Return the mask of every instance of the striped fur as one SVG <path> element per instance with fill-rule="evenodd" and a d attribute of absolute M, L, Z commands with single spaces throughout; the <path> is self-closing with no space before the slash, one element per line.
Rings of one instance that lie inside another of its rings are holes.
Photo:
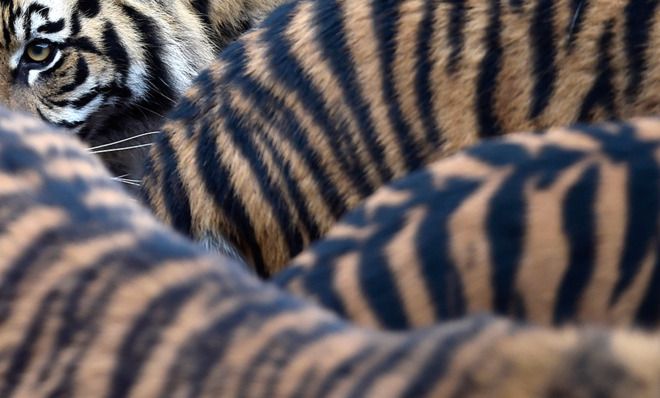
<path fill-rule="evenodd" d="M 484 143 L 426 168 L 380 190 L 330 230 L 326 238 L 295 259 L 290 267 L 278 275 L 274 281 L 291 291 L 307 296 L 362 325 L 399 329 L 427 325 L 485 310 L 542 324 L 559 324 L 570 321 L 657 328 L 660 320 L 660 119 L 642 119 L 628 123 L 579 126 L 569 129 L 553 129 L 542 135 L 522 134 Z"/>
<path fill-rule="evenodd" d="M 218 50 L 250 26 L 253 20 L 283 1 L 277 0 L 225 0 L 213 2 L 200 0 L 1 0 L 0 5 L 2 32 L 0 39 L 0 101 L 11 108 L 24 110 L 37 114 L 52 124 L 73 129 L 93 147 L 159 128 L 164 116 L 201 68 L 209 64 Z M 145 151 L 137 150 L 105 153 L 104 158 L 117 173 L 122 174 L 141 165 Z M 29 59 L 30 46 L 41 43 L 50 46 L 52 55 L 40 64 Z M 130 142 L 136 145 L 147 143 L 150 137 Z"/>
<path fill-rule="evenodd" d="M 519 1 L 481 0 L 451 1 L 429 0 L 304 0 L 278 8 L 265 22 L 228 47 L 210 69 L 202 73 L 174 111 L 150 157 L 143 182 L 146 200 L 162 220 L 198 240 L 212 237 L 233 243 L 262 276 L 271 274 L 327 231 L 334 222 L 378 187 L 478 140 L 507 132 L 537 129 L 583 121 L 650 115 L 660 111 L 660 65 L 657 2 L 625 0 L 541 0 Z"/>
<path fill-rule="evenodd" d="M 660 395 L 660 337 L 631 331 L 584 328 L 554 330 L 528 326 L 481 315 L 419 332 L 391 334 L 356 328 L 319 309 L 256 279 L 227 259 L 207 257 L 188 242 L 163 227 L 112 183 L 101 165 L 77 143 L 35 121 L 0 109 L 0 382 L 0 395 L 4 398 L 87 397 L 269 397 L 542 397 L 652 397 Z"/>

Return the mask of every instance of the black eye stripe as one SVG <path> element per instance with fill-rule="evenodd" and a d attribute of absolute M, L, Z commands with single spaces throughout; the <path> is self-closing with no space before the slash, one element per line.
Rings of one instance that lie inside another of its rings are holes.
<path fill-rule="evenodd" d="M 38 28 L 37 31 L 41 33 L 52 34 L 59 32 L 65 28 L 65 23 L 64 19 L 60 19 L 60 20 L 53 22 L 48 22 Z"/>

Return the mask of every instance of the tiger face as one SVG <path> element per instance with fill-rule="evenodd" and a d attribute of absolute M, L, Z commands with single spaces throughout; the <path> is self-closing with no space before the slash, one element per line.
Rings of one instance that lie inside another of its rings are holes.
<path fill-rule="evenodd" d="M 201 18 L 192 9 L 188 0 L 172 0 L 165 2 L 148 0 L 0 0 L 0 14 L 2 21 L 2 33 L 0 37 L 0 100 L 9 107 L 34 113 L 49 123 L 73 130 L 92 145 L 98 145 L 137 133 L 158 127 L 163 116 L 201 68 L 212 60 L 214 51 Z"/>

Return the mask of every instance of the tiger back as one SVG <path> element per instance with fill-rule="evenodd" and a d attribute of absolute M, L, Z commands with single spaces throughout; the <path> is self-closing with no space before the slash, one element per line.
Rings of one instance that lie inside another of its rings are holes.
<path fill-rule="evenodd" d="M 207 256 L 197 247 L 157 222 L 113 182 L 103 166 L 78 143 L 32 119 L 0 108 L 0 343 L 0 394 L 3 398 L 174 397 L 370 397 L 397 396 L 422 397 L 526 397 L 553 396 L 651 397 L 660 395 L 660 336 L 631 330 L 577 327 L 554 330 L 487 316 L 475 316 L 420 331 L 389 333 L 359 328 L 255 278 L 228 258 Z"/>
<path fill-rule="evenodd" d="M 259 26 L 228 47 L 207 71 L 203 72 L 171 115 L 150 155 L 142 182 L 145 200 L 163 221 L 195 239 L 234 245 L 263 277 L 283 268 L 290 259 L 327 232 L 337 219 L 382 185 L 483 138 L 521 130 L 535 130 L 574 122 L 653 115 L 660 109 L 657 83 L 660 79 L 660 35 L 656 34 L 658 10 L 655 2 L 607 0 L 585 1 L 465 1 L 407 0 L 391 1 L 357 0 L 346 1 L 303 0 L 280 7 Z"/>
<path fill-rule="evenodd" d="M 373 327 L 397 329 L 426 326 L 485 310 L 542 325 L 580 323 L 658 328 L 660 315 L 660 119 L 640 119 L 627 122 L 555 128 L 541 134 L 515 134 L 499 140 L 491 140 L 433 164 L 377 191 L 330 230 L 329 234 L 293 260 L 286 269 L 274 276 L 274 283 L 314 301 L 355 322 Z"/>

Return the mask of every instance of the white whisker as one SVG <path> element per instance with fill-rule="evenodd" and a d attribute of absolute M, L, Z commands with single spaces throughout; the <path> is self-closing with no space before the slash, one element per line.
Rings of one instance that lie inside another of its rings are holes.
<path fill-rule="evenodd" d="M 582 9 L 583 3 L 584 2 L 580 2 L 577 7 L 574 15 L 573 16 L 570 26 L 568 30 L 568 34 L 569 38 L 572 36 L 578 18 Z"/>
<path fill-rule="evenodd" d="M 141 183 L 141 180 L 136 179 L 122 178 L 120 179 L 123 181 L 125 181 L 137 183 Z"/>
<path fill-rule="evenodd" d="M 112 178 L 112 179 L 121 183 L 128 184 L 126 185 L 138 186 L 138 187 L 142 185 L 139 183 L 134 182 L 122 179 Z"/>
<path fill-rule="evenodd" d="M 137 135 L 133 136 L 116 141 L 100 145 L 98 145 L 94 147 L 88 148 L 88 150 L 92 151 L 110 146 L 117 144 L 122 143 L 139 138 L 150 135 L 159 134 L 162 132 L 160 131 L 153 131 L 151 132 L 144 133 Z"/>
<path fill-rule="evenodd" d="M 114 152 L 122 151 L 152 146 L 153 144 L 151 143 L 147 143 L 149 144 L 143 144 L 126 147 L 118 148 L 107 149 L 96 151 L 91 151 L 91 153 L 96 154 Z"/>

